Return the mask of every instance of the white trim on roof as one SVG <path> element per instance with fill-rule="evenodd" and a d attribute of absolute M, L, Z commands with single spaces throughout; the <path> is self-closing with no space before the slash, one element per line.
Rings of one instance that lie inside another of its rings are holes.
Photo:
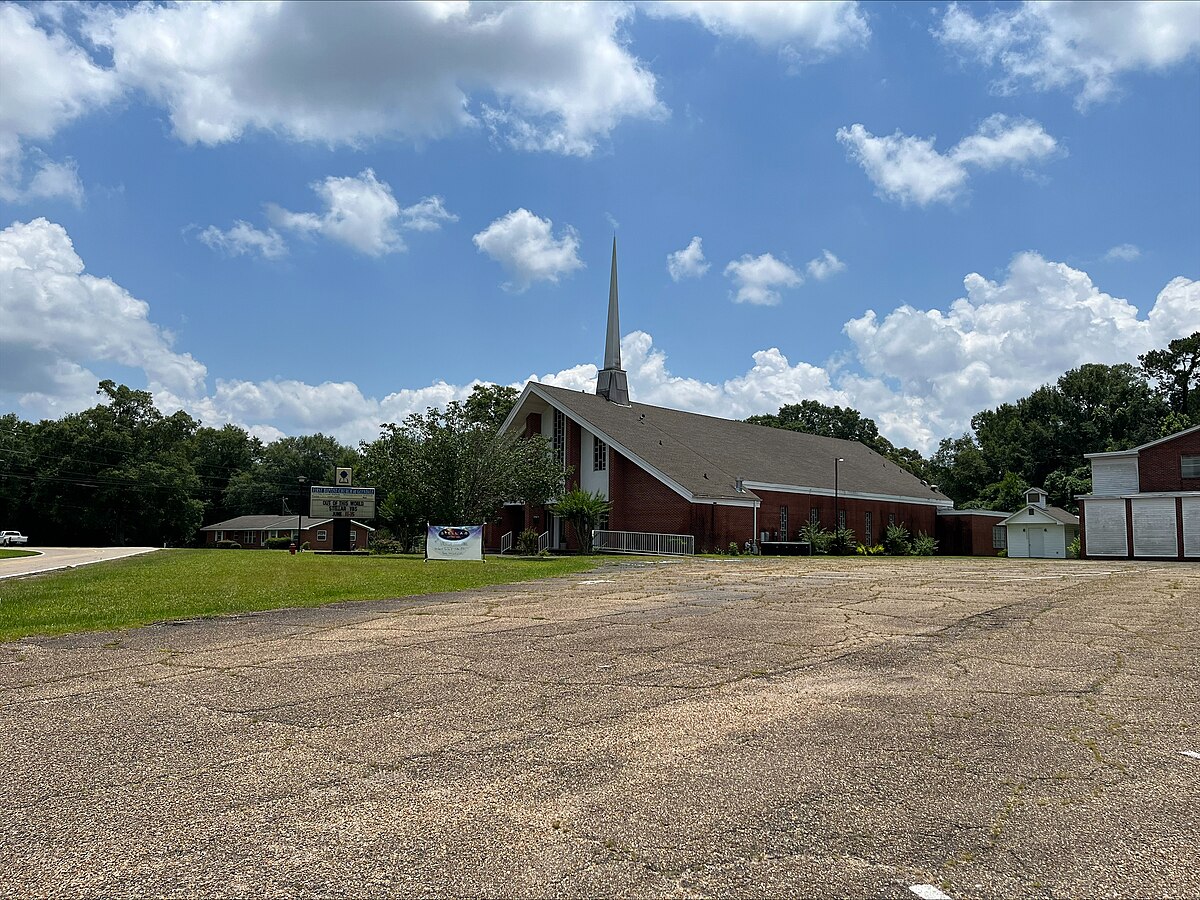
<path fill-rule="evenodd" d="M 696 502 L 695 496 L 686 488 L 626 448 L 592 423 L 576 413 L 557 403 L 534 382 L 530 382 L 525 390 L 536 395 L 556 410 L 560 411 L 568 418 L 585 422 L 592 433 L 603 440 L 611 448 L 615 448 L 623 455 L 690 502 Z M 746 505 L 744 501 L 737 500 L 729 501 L 718 498 L 712 498 L 707 502 L 716 502 L 720 505 Z M 510 414 L 502 428 L 507 428 L 525 399 L 524 395 Z"/>
<path fill-rule="evenodd" d="M 1078 517 L 1074 515 L 1075 522 L 1065 522 L 1054 517 L 1046 512 L 1044 508 L 1033 504 L 1027 504 L 1026 506 L 1010 515 L 1001 522 L 996 524 L 1002 525 L 1028 523 L 1031 519 L 1029 509 L 1034 511 L 1033 521 L 1038 521 L 1038 524 L 1047 524 L 1065 527 L 1079 527 Z"/>
<path fill-rule="evenodd" d="M 1136 455 L 1141 451 L 1178 438 L 1200 430 L 1200 424 L 1184 430 L 1126 450 L 1084 454 L 1085 459 L 1108 458 Z"/>
<path fill-rule="evenodd" d="M 825 488 L 768 483 L 744 480 L 743 485 L 748 488 L 784 493 L 792 493 L 851 499 L 879 501 L 933 506 L 937 508 L 953 508 L 953 501 L 949 499 L 939 500 L 932 498 L 917 498 L 899 495 L 841 490 L 836 491 Z"/>
<path fill-rule="evenodd" d="M 1196 498 L 1200 497 L 1200 491 L 1162 491 L 1158 492 L 1143 492 L 1112 495 L 1105 494 L 1101 495 L 1090 494 L 1086 495 L 1076 495 L 1075 500 L 1134 499 L 1145 498 L 1164 498 L 1169 497 Z"/>

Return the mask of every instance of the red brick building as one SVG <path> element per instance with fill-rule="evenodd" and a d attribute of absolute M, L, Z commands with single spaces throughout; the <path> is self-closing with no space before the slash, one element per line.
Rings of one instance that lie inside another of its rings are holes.
<path fill-rule="evenodd" d="M 205 546 L 214 547 L 218 541 L 227 540 L 239 543 L 243 549 L 266 549 L 268 539 L 286 537 L 295 540 L 299 533 L 299 546 L 308 542 L 310 550 L 333 550 L 334 519 L 316 519 L 305 516 L 298 520 L 298 516 L 248 515 L 205 526 L 199 530 L 204 534 Z M 370 535 L 375 529 L 353 520 L 350 524 L 350 540 L 354 549 L 365 550 L 369 548 Z"/>
<path fill-rule="evenodd" d="M 1088 454 L 1092 469 L 1092 494 L 1080 497 L 1081 555 L 1090 558 L 1200 559 L 1200 425 L 1125 451 Z"/>
<path fill-rule="evenodd" d="M 880 543 L 888 524 L 903 524 L 912 533 L 935 534 L 937 510 L 953 506 L 949 498 L 861 443 L 812 435 L 631 402 L 620 356 L 615 249 L 614 245 L 605 362 L 593 394 L 529 382 L 503 427 L 546 438 L 569 473 L 567 487 L 601 493 L 612 504 L 606 530 L 693 536 L 697 552 L 766 541 L 796 541 L 800 526 L 816 521 L 831 531 L 838 523 L 854 531 L 860 543 Z M 544 507 L 506 506 L 500 523 L 489 527 L 484 540 L 490 548 L 498 546 L 502 534 L 530 529 L 549 533 L 551 548 L 575 549 L 575 536 Z"/>

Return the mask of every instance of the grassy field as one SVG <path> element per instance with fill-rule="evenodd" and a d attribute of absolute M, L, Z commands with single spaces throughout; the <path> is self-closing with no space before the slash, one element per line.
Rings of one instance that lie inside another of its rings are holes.
<path fill-rule="evenodd" d="M 0 559 L 25 557 L 38 555 L 35 551 L 14 549 L 10 548 L 0 548 Z"/>
<path fill-rule="evenodd" d="M 34 634 L 51 634 L 124 628 L 165 620 L 287 607 L 307 607 L 342 601 L 381 599 L 474 588 L 586 571 L 597 564 L 596 558 L 521 559 L 490 557 L 485 562 L 425 561 L 418 557 L 346 557 L 264 551 L 165 550 L 141 556 L 33 578 L 0 581 L 0 642 Z"/>

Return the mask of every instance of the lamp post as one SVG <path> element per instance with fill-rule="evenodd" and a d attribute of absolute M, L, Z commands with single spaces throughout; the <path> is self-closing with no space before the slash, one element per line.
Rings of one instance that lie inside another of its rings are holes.
<path fill-rule="evenodd" d="M 307 481 L 307 477 L 302 475 L 297 477 L 300 487 L 300 499 L 298 505 L 298 523 L 296 540 L 297 550 L 302 549 L 302 522 L 304 505 L 303 488 Z"/>
<path fill-rule="evenodd" d="M 842 525 L 840 510 L 839 479 L 839 467 L 841 462 L 845 461 L 844 458 L 839 457 L 835 459 L 835 536 L 841 531 Z"/>

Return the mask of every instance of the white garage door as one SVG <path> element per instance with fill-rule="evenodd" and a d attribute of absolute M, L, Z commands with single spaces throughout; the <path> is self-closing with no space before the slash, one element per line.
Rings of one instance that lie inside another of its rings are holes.
<path fill-rule="evenodd" d="M 1184 556 L 1191 558 L 1200 558 L 1200 498 L 1182 498 L 1183 508 Z"/>
<path fill-rule="evenodd" d="M 1106 556 L 1127 556 L 1126 510 L 1124 499 L 1085 500 L 1086 553 L 1089 557 Z"/>
<path fill-rule="evenodd" d="M 1176 510 L 1174 498 L 1155 498 L 1151 499 L 1134 499 L 1132 503 L 1134 552 L 1136 556 L 1165 557 L 1174 557 L 1178 555 Z"/>

